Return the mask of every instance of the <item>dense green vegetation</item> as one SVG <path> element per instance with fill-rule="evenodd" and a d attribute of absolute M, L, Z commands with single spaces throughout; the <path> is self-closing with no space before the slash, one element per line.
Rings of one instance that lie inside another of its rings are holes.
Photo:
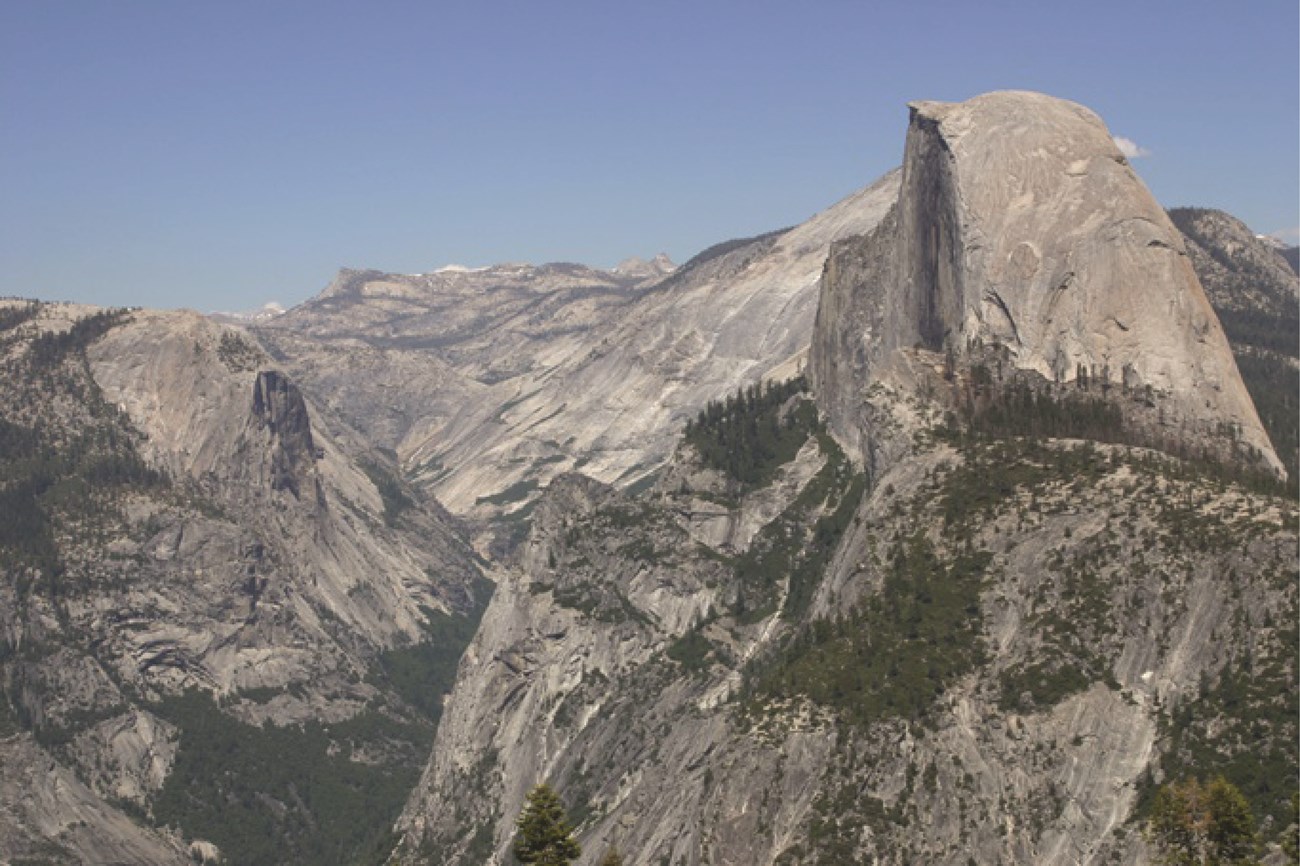
<path fill-rule="evenodd" d="M 807 387 L 805 380 L 799 377 L 782 383 L 751 386 L 721 402 L 711 402 L 699 416 L 687 424 L 684 439 L 694 447 L 706 465 L 725 473 L 734 481 L 739 494 L 771 484 L 778 470 L 791 461 L 812 437 L 816 439 L 825 463 L 779 517 L 764 526 L 751 545 L 731 562 L 738 589 L 731 612 L 742 623 L 755 623 L 776 612 L 782 590 L 788 588 L 781 610 L 785 618 L 796 619 L 805 612 L 827 566 L 865 491 L 866 477 L 855 471 L 847 457 L 820 423 L 815 406 L 810 400 L 796 399 Z"/>
<path fill-rule="evenodd" d="M 518 832 L 511 849 L 515 859 L 522 864 L 537 864 L 541 866 L 566 866 L 581 855 L 581 848 L 574 836 L 574 828 L 566 815 L 558 795 L 548 784 L 538 784 L 527 795 L 525 807 L 516 822 Z"/>
<path fill-rule="evenodd" d="M 1247 802 L 1236 786 L 1220 776 L 1203 785 L 1195 777 L 1161 787 L 1155 798 L 1148 826 L 1148 836 L 1159 852 L 1159 862 L 1168 866 L 1251 866 L 1256 863 L 1257 841 L 1254 817 Z"/>
<path fill-rule="evenodd" d="M 38 302 L 33 301 L 17 305 L 7 306 L 0 306 L 0 332 L 12 330 L 29 321 L 37 315 L 41 306 Z"/>
<path fill-rule="evenodd" d="M 461 656 L 473 637 L 491 595 L 492 585 L 484 579 L 475 588 L 476 605 L 469 616 L 458 616 L 426 608 L 424 612 L 427 619 L 425 639 L 419 643 L 386 651 L 379 656 L 373 678 L 387 682 L 405 702 L 421 712 L 435 727 L 441 718 L 443 697 L 453 685 Z"/>
<path fill-rule="evenodd" d="M 227 331 L 222 333 L 217 350 L 218 357 L 227 368 L 233 372 L 255 370 L 260 365 L 263 356 L 257 346 L 241 335 L 232 331 Z"/>
<path fill-rule="evenodd" d="M 27 357 L 28 364 L 35 370 L 50 370 L 70 356 L 83 353 L 88 346 L 117 325 L 126 321 L 130 314 L 127 310 L 116 309 L 103 311 L 78 319 L 67 331 L 42 333 L 32 340 Z"/>
<path fill-rule="evenodd" d="M 89 344 L 126 318 L 125 311 L 109 311 L 82 318 L 63 333 L 41 333 L 32 340 L 27 354 L 4 370 L 8 387 L 0 417 L 0 563 L 15 575 L 23 592 L 31 585 L 53 594 L 64 590 L 60 578 L 65 568 L 57 536 L 71 521 L 89 525 L 107 518 L 105 503 L 127 489 L 158 488 L 166 483 L 162 475 L 142 461 L 136 446 L 137 435 L 117 409 L 106 402 L 88 371 L 85 350 Z M 16 323 L 32 318 L 39 306 L 6 309 L 7 319 Z"/>
<path fill-rule="evenodd" d="M 920 532 L 895 543 L 890 552 L 883 587 L 841 620 L 815 620 L 795 638 L 753 679 L 756 693 L 770 697 L 806 696 L 816 702 L 841 711 L 848 722 L 863 724 L 894 717 L 915 720 L 925 717 L 931 705 L 953 682 L 985 660 L 979 599 L 990 555 L 983 552 L 961 554 L 948 561 L 939 558 L 930 542 Z"/>
<path fill-rule="evenodd" d="M 1273 354 L 1238 350 L 1236 354 L 1237 365 L 1266 431 L 1289 476 L 1288 491 L 1294 498 L 1300 490 L 1300 371 L 1289 359 Z"/>
<path fill-rule="evenodd" d="M 762 487 L 771 481 L 779 467 L 791 461 L 818 425 L 815 406 L 810 401 L 799 401 L 783 414 L 782 409 L 790 398 L 805 391 L 807 386 L 804 378 L 795 378 L 779 384 L 753 385 L 722 401 L 711 401 L 698 417 L 688 422 L 684 437 L 697 451 L 705 464 L 727 474 L 745 490 Z"/>
<path fill-rule="evenodd" d="M 670 644 L 666 652 L 668 657 L 677 662 L 688 672 L 696 672 L 706 669 L 712 658 L 719 657 L 719 649 L 696 628 Z"/>
<path fill-rule="evenodd" d="M 1015 439 L 1030 443 L 1063 438 L 1150 448 L 1170 454 L 1183 464 L 1178 474 L 1238 483 L 1257 493 L 1278 494 L 1294 487 L 1295 476 L 1285 485 L 1266 470 L 1247 468 L 1252 458 L 1242 452 L 1229 432 L 1223 434 L 1231 441 L 1238 460 L 1226 461 L 1179 440 L 1156 437 L 1149 431 L 1126 423 L 1121 409 L 1113 399 L 1095 392 L 1115 391 L 1119 386 L 1090 383 L 1062 386 L 1034 387 L 1023 381 L 994 384 L 986 368 L 977 366 L 971 376 L 976 382 L 957 412 L 949 412 L 944 424 L 934 431 L 939 438 L 961 447 L 997 440 Z M 1299 421 L 1278 417 L 1279 423 L 1288 427 L 1293 438 Z M 1015 474 L 1021 469 L 1012 462 L 1004 464 Z M 1067 449 L 1050 449 L 1065 455 Z"/>
<path fill-rule="evenodd" d="M 1218 314 L 1226 335 L 1237 350 L 1244 346 L 1267 350 L 1293 358 L 1300 347 L 1300 319 L 1293 315 L 1281 317 L 1261 311 L 1219 309 Z"/>
<path fill-rule="evenodd" d="M 390 470 L 376 462 L 369 460 L 362 460 L 359 464 L 379 492 L 384 508 L 385 523 L 390 526 L 394 526 L 404 512 L 415 506 L 415 502 L 408 493 L 401 482 Z"/>
<path fill-rule="evenodd" d="M 387 833 L 416 781 L 442 714 L 442 698 L 453 684 L 460 657 L 472 637 L 490 596 L 491 584 L 484 581 L 475 587 L 476 606 L 470 616 L 457 616 L 426 609 L 426 637 L 422 642 L 382 653 L 371 672 L 371 681 L 394 690 L 417 717 L 377 705 L 344 722 L 285 726 L 244 724 L 223 713 L 208 695 L 195 691 L 163 700 L 154 710 L 182 730 L 176 762 L 153 807 L 157 822 L 181 828 L 187 838 L 209 839 L 220 847 L 227 862 L 246 864 L 382 864 L 394 843 Z"/>
<path fill-rule="evenodd" d="M 964 415 L 965 426 L 970 432 L 992 436 L 1022 436 L 1038 438 L 1076 438 L 1107 442 L 1121 442 L 1131 438 L 1126 434 L 1122 411 L 1115 401 L 1083 389 L 1059 390 L 1055 393 L 1047 393 L 1023 383 L 1010 383 L 995 387 L 989 386 L 978 403 L 968 403 Z M 977 367 L 971 372 L 974 380 L 987 383 L 990 375 L 983 368 Z"/>
<path fill-rule="evenodd" d="M 757 622 L 774 612 L 782 586 L 789 587 L 781 612 L 788 619 L 797 620 L 807 609 L 835 550 L 865 491 L 866 479 L 862 473 L 856 472 L 844 453 L 820 425 L 813 428 L 826 462 L 785 511 L 762 529 L 750 547 L 733 561 L 738 589 L 733 612 L 742 622 Z"/>
<path fill-rule="evenodd" d="M 1085 665 L 1063 654 L 1053 652 L 1049 657 L 1030 663 L 1018 665 L 1003 672 L 1000 678 L 999 708 L 1005 711 L 1029 712 L 1050 707 L 1075 694 L 1085 690 L 1108 673 L 1101 663 Z"/>
<path fill-rule="evenodd" d="M 1300 644 L 1300 632 L 1294 607 L 1286 620 L 1269 635 L 1272 654 L 1258 661 L 1248 656 L 1224 666 L 1214 678 L 1206 677 L 1196 698 L 1182 701 L 1163 719 L 1162 738 L 1165 744 L 1161 764 L 1167 778 L 1220 775 L 1242 792 L 1261 825 L 1265 840 L 1276 840 L 1292 821 L 1291 799 L 1297 790 L 1296 772 L 1300 764 L 1297 724 L 1300 720 L 1300 697 L 1295 684 L 1295 647 Z M 1149 790 L 1138 815 L 1150 806 Z"/>
<path fill-rule="evenodd" d="M 187 838 L 207 839 L 217 844 L 227 862 L 245 864 L 381 864 L 392 846 L 387 831 L 418 777 L 420 755 L 406 755 L 405 760 L 373 761 L 373 754 L 395 744 L 403 755 L 410 741 L 427 742 L 431 733 L 428 724 L 413 726 L 372 711 L 334 726 L 312 722 L 301 726 L 246 725 L 223 713 L 206 694 L 195 691 L 163 700 L 153 711 L 181 728 L 179 747 L 173 768 L 152 807 L 157 823 L 179 827 Z"/>
<path fill-rule="evenodd" d="M 1032 439 L 989 439 L 957 435 L 948 440 L 961 449 L 962 462 L 945 470 L 941 485 L 936 492 L 945 533 L 961 541 L 971 538 L 979 528 L 983 519 L 993 514 L 1021 491 L 1034 491 L 1055 480 L 1084 485 L 1094 482 L 1116 465 L 1120 454 L 1107 454 L 1088 443 L 1067 447 L 1057 447 Z M 1181 465 L 1171 459 L 1163 461 L 1172 469 Z"/>

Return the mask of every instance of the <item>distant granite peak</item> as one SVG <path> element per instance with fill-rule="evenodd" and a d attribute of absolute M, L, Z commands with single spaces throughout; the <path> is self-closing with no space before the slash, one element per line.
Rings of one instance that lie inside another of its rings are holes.
<path fill-rule="evenodd" d="M 644 278 L 665 276 L 676 270 L 677 266 L 666 253 L 659 253 L 649 261 L 634 256 L 623 260 L 613 269 L 618 275 Z"/>

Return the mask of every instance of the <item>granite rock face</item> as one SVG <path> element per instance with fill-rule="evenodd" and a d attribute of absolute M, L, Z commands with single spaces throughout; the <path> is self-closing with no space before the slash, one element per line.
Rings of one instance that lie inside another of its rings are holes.
<path fill-rule="evenodd" d="M 1241 730 L 1242 721 L 1209 699 L 1244 654 L 1276 670 L 1291 708 L 1294 662 L 1281 616 L 1295 605 L 1293 503 L 1199 480 L 1170 480 L 1171 460 L 1112 446 L 1079 448 L 1076 443 L 956 448 L 932 441 L 893 463 L 864 494 L 841 461 L 810 443 L 767 487 L 713 505 L 717 520 L 739 526 L 748 514 L 781 512 L 743 547 L 732 534 L 699 532 L 699 499 L 717 494 L 711 471 L 683 447 L 656 489 L 637 498 L 572 474 L 556 482 L 541 499 L 531 533 L 504 577 L 459 672 L 429 766 L 399 825 L 404 841 L 392 863 L 504 864 L 527 789 L 543 779 L 562 792 L 590 863 L 616 844 L 630 865 L 932 863 L 1149 864 L 1154 859 L 1132 814 L 1149 781 L 1188 772 L 1173 732 L 1193 718 L 1212 732 Z M 914 588 L 897 580 L 910 547 L 956 584 L 968 556 L 983 564 L 964 601 L 943 600 L 947 587 Z M 925 637 L 927 612 L 954 603 L 974 631 Z M 890 642 L 890 626 L 866 612 L 878 605 L 918 628 L 923 640 Z M 773 574 L 776 596 L 770 609 L 737 604 L 763 573 Z M 943 681 L 920 706 L 887 705 L 893 689 Z M 1266 765 L 1282 760 L 1293 726 L 1255 742 Z M 804 559 L 838 525 L 833 553 L 811 574 Z M 763 568 L 785 538 L 794 540 L 791 568 Z M 972 662 L 957 676 L 941 672 L 963 640 Z M 855 693 L 853 669 L 880 671 L 865 693 Z M 797 662 L 811 645 L 815 664 Z M 843 691 L 812 684 L 839 680 Z"/>
<path fill-rule="evenodd" d="M 861 395 L 897 364 L 900 350 L 918 349 L 962 359 L 980 346 L 1005 346 L 1014 365 L 1056 382 L 1104 379 L 1130 389 L 1151 389 L 1172 432 L 1201 446 L 1227 428 L 1272 472 L 1281 468 L 1238 373 L 1225 335 L 1198 281 L 1180 233 L 1131 169 L 1098 116 L 1076 104 L 1035 93 L 1000 91 L 957 104 L 913 102 L 899 196 L 893 213 L 870 235 L 838 244 L 827 261 L 810 369 L 834 430 L 861 453 Z"/>
<path fill-rule="evenodd" d="M 375 718 L 377 704 L 401 719 L 420 718 L 374 670 L 384 651 L 426 640 L 429 620 L 467 611 L 482 570 L 450 516 L 400 483 L 395 466 L 331 413 L 312 403 L 249 335 L 188 312 L 115 311 L 10 301 L 0 305 L 7 327 L 0 328 L 6 446 L 0 455 L 8 480 L 4 519 L 26 521 L 26 530 L 6 533 L 0 588 L 0 858 L 88 864 L 191 862 L 185 846 L 212 853 L 212 840 L 198 836 L 188 816 L 174 832 L 153 825 L 169 781 L 187 757 L 193 770 L 199 712 L 254 732 Z M 389 746 L 368 752 L 367 761 L 388 765 L 411 761 Z M 194 689 L 207 701 L 187 715 L 174 702 Z M 264 789 L 279 816 L 296 806 Z M 409 746 L 419 761 L 425 754 L 422 740 Z"/>
<path fill-rule="evenodd" d="M 1258 236 L 1240 220 L 1220 210 L 1188 207 L 1180 207 L 1169 210 L 1169 216 L 1184 236 L 1186 249 L 1205 292 L 1222 320 L 1230 319 L 1234 313 L 1283 319 L 1296 319 L 1300 302 L 1300 278 L 1277 246 Z M 1232 321 L 1224 321 L 1225 329 L 1232 338 Z"/>
<path fill-rule="evenodd" d="M 383 647 L 420 637 L 421 606 L 444 610 L 476 573 L 453 527 L 435 514 L 423 531 L 402 538 L 384 519 L 386 506 L 376 481 L 384 458 L 368 451 L 362 438 L 324 411 L 312 411 L 294 381 L 272 367 L 270 357 L 249 337 L 193 314 L 141 312 L 89 348 L 90 369 L 108 401 L 119 406 L 146 437 L 142 447 L 152 462 L 212 498 L 237 519 L 238 532 L 208 521 L 177 528 L 172 539 L 154 546 L 182 559 L 205 552 L 218 559 L 227 543 L 239 546 L 234 558 L 244 577 L 252 575 L 253 603 L 264 605 L 281 596 L 316 630 L 322 628 L 311 609 L 326 608 L 360 643 Z M 223 648 L 213 676 L 222 687 L 280 684 L 308 673 L 289 660 L 298 654 L 281 650 L 272 663 L 247 637 Z M 246 665 L 278 672 L 267 683 L 249 682 L 236 670 Z M 444 584 L 429 579 L 428 568 L 447 577 Z M 308 666 L 311 653 L 300 654 Z"/>
<path fill-rule="evenodd" d="M 959 106 L 916 104 L 896 202 L 830 245 L 809 358 L 814 395 L 833 436 L 818 430 L 763 488 L 747 489 L 683 444 L 648 493 L 636 495 L 568 474 L 547 489 L 460 668 L 432 759 L 398 827 L 404 840 L 391 862 L 504 863 L 526 790 L 543 779 L 563 792 L 591 861 L 615 844 L 635 864 L 1150 863 L 1154 858 L 1140 830 L 1140 801 L 1154 783 L 1196 771 L 1191 741 L 1226 763 L 1249 716 L 1219 701 L 1244 657 L 1280 674 L 1259 692 L 1294 707 L 1294 658 L 1282 617 L 1295 606 L 1294 503 L 1206 478 L 1153 450 L 1040 436 L 988 441 L 945 438 L 943 390 L 965 384 L 993 346 L 1014 373 L 1083 391 L 1082 379 L 1112 380 L 1094 393 L 1140 395 L 1142 418 L 1197 446 L 1226 428 L 1277 467 L 1224 335 L 1197 281 L 1181 237 L 1132 173 L 1099 120 L 1083 108 L 1036 94 L 993 94 Z M 1257 745 L 1265 765 L 1291 762 L 1294 722 L 1283 722 Z M 947 606 L 949 619 L 931 632 L 924 622 Z"/>
<path fill-rule="evenodd" d="M 1198 216 L 1175 234 L 1087 110 L 1034 94 L 993 94 L 959 106 L 915 105 L 905 166 L 798 227 L 711 248 L 683 266 L 631 259 L 610 272 L 571 264 L 453 268 L 416 276 L 347 270 L 319 297 L 284 315 L 232 328 L 193 313 L 131 312 L 42 368 L 24 366 L 49 335 L 75 330 L 94 310 L 0 302 L 0 361 L 8 471 L 17 469 L 28 433 L 80 454 L 102 485 L 61 485 L 43 502 L 61 562 L 56 582 L 33 549 L 0 586 L 0 858 L 93 863 L 238 859 L 201 833 L 163 830 L 146 817 L 195 739 L 171 701 L 191 687 L 220 699 L 211 711 L 259 730 L 334 730 L 319 756 L 394 775 L 420 767 L 427 745 L 393 740 L 426 703 L 445 708 L 431 756 L 399 822 L 394 863 L 501 864 L 528 786 L 545 778 L 563 792 L 591 863 L 616 843 L 630 864 L 996 863 L 1148 863 L 1151 855 L 1132 816 L 1147 784 L 1191 772 L 1206 749 L 1295 763 L 1295 503 L 1205 477 L 1154 451 L 1070 441 L 959 442 L 934 434 L 947 408 L 933 394 L 968 382 L 972 367 L 994 343 L 1020 374 L 1072 383 L 1084 369 L 1142 397 L 1170 434 L 1197 442 L 1225 427 L 1254 448 L 1259 431 L 1216 322 L 1187 267 L 1232 277 L 1204 281 L 1219 309 L 1294 312 L 1285 291 L 1237 278 L 1270 267 L 1240 227 Z M 810 346 L 817 401 L 835 436 L 818 427 L 756 488 L 679 441 L 683 421 L 740 386 L 799 373 Z M 468 608 L 486 567 L 501 582 L 446 697 L 423 674 L 404 692 L 379 660 L 451 648 L 429 625 Z M 470 518 L 513 517 L 531 527 L 507 560 L 476 559 L 451 518 L 416 485 Z M 945 605 L 971 626 L 861 647 Z M 819 688 L 830 671 L 863 671 L 887 656 L 899 669 L 836 692 Z M 255 800 L 279 816 L 295 811 L 295 794 Z M 1238 679 L 1243 666 L 1256 672 L 1245 713 Z M 1288 712 L 1257 725 L 1270 701 Z M 925 700 L 893 690 L 905 679 Z M 962 578 L 966 597 L 944 596 Z"/>
<path fill-rule="evenodd" d="M 765 377 L 789 378 L 803 366 L 817 304 L 817 284 L 831 242 L 871 230 L 897 196 L 899 176 L 895 170 L 794 228 L 713 246 L 679 268 L 659 259 L 647 266 L 630 261 L 611 272 L 571 264 L 503 265 L 476 270 L 452 269 L 414 275 L 346 270 L 322 295 L 254 329 L 289 374 L 379 445 L 395 450 L 409 476 L 457 515 L 485 519 L 522 510 L 552 478 L 576 469 L 607 483 L 626 485 L 646 477 L 669 458 L 680 426 L 707 402 Z"/>
<path fill-rule="evenodd" d="M 305 402 L 298 388 L 278 371 L 268 370 L 259 372 L 254 385 L 252 414 L 273 440 L 271 450 L 270 485 L 272 490 L 288 489 L 295 498 L 301 498 L 301 478 L 310 472 L 316 456 L 316 448 L 312 438 L 310 421 Z M 323 501 L 323 491 L 318 484 L 316 488 L 318 501 Z"/>

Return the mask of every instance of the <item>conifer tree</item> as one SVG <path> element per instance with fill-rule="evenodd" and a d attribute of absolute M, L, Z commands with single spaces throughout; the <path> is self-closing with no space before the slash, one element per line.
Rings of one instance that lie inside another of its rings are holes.
<path fill-rule="evenodd" d="M 534 787 L 527 796 L 526 806 L 516 822 L 518 830 L 513 846 L 514 855 L 520 863 L 541 866 L 569 866 L 581 853 L 581 848 L 573 836 L 573 827 L 569 822 L 556 792 L 548 784 L 542 783 Z"/>
<path fill-rule="evenodd" d="M 1253 816 L 1245 798 L 1237 788 L 1221 776 L 1204 785 L 1194 778 L 1163 787 L 1157 792 L 1148 829 L 1149 836 L 1161 851 L 1160 862 L 1169 866 L 1247 866 L 1252 863 L 1257 840 Z"/>
<path fill-rule="evenodd" d="M 624 861 L 617 846 L 610 847 L 600 862 L 599 866 L 623 866 Z"/>
<path fill-rule="evenodd" d="M 1300 793 L 1293 793 L 1291 799 L 1291 813 L 1292 821 L 1283 834 L 1281 847 L 1286 859 L 1287 866 L 1300 866 Z"/>

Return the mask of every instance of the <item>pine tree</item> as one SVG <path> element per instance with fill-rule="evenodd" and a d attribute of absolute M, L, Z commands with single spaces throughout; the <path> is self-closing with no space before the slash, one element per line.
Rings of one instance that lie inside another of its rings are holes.
<path fill-rule="evenodd" d="M 514 855 L 520 863 L 541 866 L 569 866 L 581 853 L 581 848 L 573 836 L 573 828 L 568 821 L 558 795 L 549 785 L 542 783 L 533 788 L 527 796 L 527 803 L 517 822 L 518 833 L 513 845 Z"/>
<path fill-rule="evenodd" d="M 1148 827 L 1149 836 L 1161 851 L 1161 862 L 1167 866 L 1241 866 L 1252 863 L 1256 842 L 1255 824 L 1247 801 L 1238 789 L 1221 776 L 1204 785 L 1194 778 L 1160 788 L 1157 793 Z"/>
<path fill-rule="evenodd" d="M 623 866 L 624 861 L 618 848 L 615 846 L 608 849 L 606 853 L 600 862 L 599 866 Z"/>
<path fill-rule="evenodd" d="M 1206 835 L 1213 862 L 1217 864 L 1252 864 L 1256 846 L 1256 831 L 1254 818 L 1247 800 L 1238 788 L 1220 776 L 1206 786 L 1207 811 L 1210 817 L 1210 824 Z"/>
<path fill-rule="evenodd" d="M 1283 834 L 1281 847 L 1286 859 L 1287 866 L 1300 866 L 1300 793 L 1293 793 L 1291 799 L 1291 813 L 1292 821 Z"/>

